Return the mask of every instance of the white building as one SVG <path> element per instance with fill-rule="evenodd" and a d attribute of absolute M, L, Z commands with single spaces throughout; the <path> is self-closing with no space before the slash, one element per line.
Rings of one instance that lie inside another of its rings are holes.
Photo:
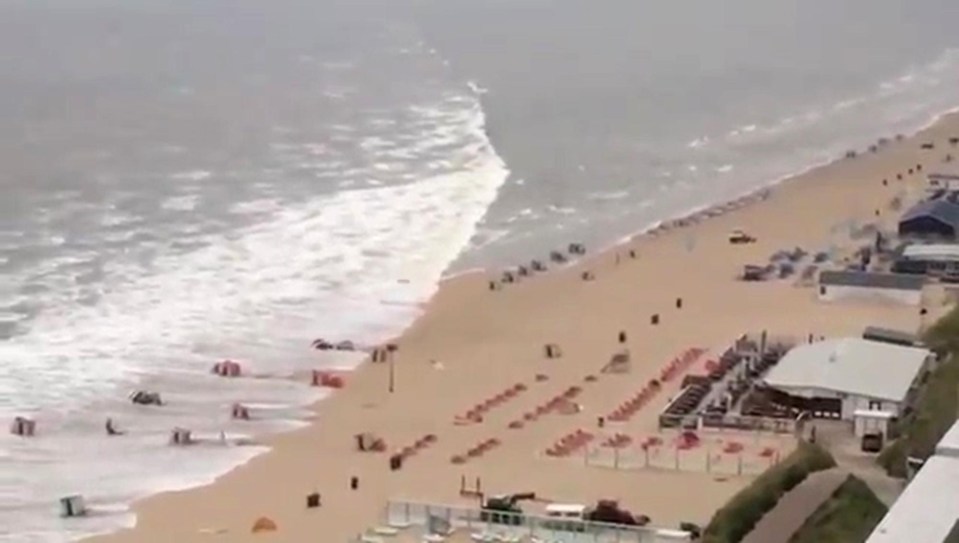
<path fill-rule="evenodd" d="M 902 257 L 911 260 L 920 260 L 932 262 L 954 263 L 959 261 L 959 244 L 941 243 L 933 243 L 929 244 L 910 244 L 903 249 Z"/>
<path fill-rule="evenodd" d="M 950 191 L 955 191 L 959 190 L 959 175 L 948 173 L 931 173 L 927 175 L 927 192 Z"/>
<path fill-rule="evenodd" d="M 893 266 L 894 270 L 906 273 L 927 274 L 938 276 L 959 274 L 959 244 L 951 243 L 937 243 L 935 244 L 912 244 L 905 247 Z"/>
<path fill-rule="evenodd" d="M 872 533 L 865 543 L 942 543 L 955 540 L 959 533 L 959 421 L 951 428 L 937 446 L 935 454 L 927 460 Z"/>
<path fill-rule="evenodd" d="M 764 380 L 766 384 L 790 399 L 792 404 L 812 412 L 814 416 L 855 421 L 857 433 L 879 430 L 884 432 L 888 421 L 898 416 L 911 398 L 918 381 L 933 359 L 932 353 L 926 349 L 896 345 L 857 338 L 844 338 L 827 340 L 798 346 L 789 351 L 769 372 Z"/>
<path fill-rule="evenodd" d="M 922 296 L 922 289 L 926 279 L 920 275 L 897 274 L 893 273 L 879 273 L 856 271 L 821 271 L 819 278 L 819 289 L 818 296 L 820 300 L 829 302 L 845 300 L 876 301 L 918 306 L 921 302 Z"/>

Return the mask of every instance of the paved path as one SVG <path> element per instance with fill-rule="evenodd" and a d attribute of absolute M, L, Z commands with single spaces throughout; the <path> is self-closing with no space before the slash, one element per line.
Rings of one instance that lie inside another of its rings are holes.
<path fill-rule="evenodd" d="M 891 507 L 903 490 L 905 485 L 904 481 L 890 477 L 885 472 L 876 462 L 874 458 L 849 457 L 833 453 L 839 468 L 845 470 L 863 481 L 886 507 Z"/>
<path fill-rule="evenodd" d="M 805 521 L 823 502 L 827 500 L 846 479 L 848 475 L 846 471 L 836 468 L 813 473 L 797 486 L 781 498 L 774 508 L 765 514 L 753 530 L 743 539 L 743 543 L 787 543 L 794 533 L 802 526 Z"/>
<path fill-rule="evenodd" d="M 821 438 L 821 445 L 828 449 L 836 461 L 838 467 L 857 477 L 867 484 L 876 496 L 888 507 L 892 505 L 901 493 L 904 487 L 904 481 L 889 477 L 877 462 L 875 454 L 863 453 L 860 449 L 860 440 L 853 435 L 852 425 L 848 423 L 817 421 L 818 433 Z"/>

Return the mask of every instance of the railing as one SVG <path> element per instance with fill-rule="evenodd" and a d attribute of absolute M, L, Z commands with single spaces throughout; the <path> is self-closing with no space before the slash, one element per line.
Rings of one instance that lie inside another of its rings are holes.
<path fill-rule="evenodd" d="M 389 500 L 385 513 L 387 523 L 393 526 L 414 526 L 423 527 L 431 533 L 442 533 L 454 529 L 464 529 L 471 533 L 493 532 L 520 537 L 535 537 L 548 540 L 559 540 L 565 543 L 658 543 L 658 530 L 650 527 L 630 526 L 498 511 L 485 511 L 474 507 Z"/>
<path fill-rule="evenodd" d="M 659 428 L 673 428 L 724 431 L 749 431 L 779 434 L 793 434 L 797 432 L 798 419 L 738 415 L 729 413 L 725 414 L 693 413 L 685 414 L 676 414 L 662 413 L 659 417 Z"/>
<path fill-rule="evenodd" d="M 719 430 L 707 427 L 697 431 L 674 430 L 656 433 L 652 435 L 631 435 L 620 432 L 599 433 L 587 444 L 561 459 L 555 456 L 543 456 L 552 460 L 561 460 L 587 466 L 625 470 L 660 470 L 700 472 L 734 476 L 759 474 L 779 462 L 782 457 L 789 454 L 796 446 L 796 436 L 792 434 L 779 434 L 762 431 Z"/>
<path fill-rule="evenodd" d="M 576 459 L 589 466 L 622 470 L 656 470 L 696 472 L 730 476 L 752 476 L 760 474 L 779 462 L 783 452 L 777 448 L 770 447 L 765 451 L 752 447 L 734 452 L 726 452 L 721 448 L 702 446 L 685 450 L 672 445 L 663 445 L 644 449 L 633 447 L 625 449 L 602 447 L 591 447 Z"/>

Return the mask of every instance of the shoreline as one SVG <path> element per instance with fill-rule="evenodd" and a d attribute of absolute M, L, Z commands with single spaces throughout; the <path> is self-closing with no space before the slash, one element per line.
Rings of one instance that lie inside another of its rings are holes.
<path fill-rule="evenodd" d="M 656 235 L 655 232 L 667 224 L 695 218 L 696 216 L 741 200 L 747 200 L 762 193 L 775 191 L 781 186 L 804 176 L 813 174 L 818 170 L 829 167 L 849 159 L 848 157 L 837 156 L 800 168 L 794 172 L 785 174 L 728 198 L 709 204 L 705 204 L 688 209 L 673 216 L 651 222 L 634 232 L 620 237 L 582 258 L 569 263 L 573 265 L 596 255 L 613 251 L 618 247 L 640 240 L 644 236 Z M 948 117 L 959 115 L 959 104 L 934 115 L 917 129 L 901 134 L 904 139 L 912 139 L 921 133 L 931 129 Z M 472 268 L 461 273 L 475 272 L 486 273 L 492 271 L 481 268 Z M 868 145 L 865 150 L 854 149 L 858 154 L 867 155 Z M 895 134 L 889 138 L 890 143 L 896 143 Z M 455 278 L 461 272 L 458 272 L 449 278 Z M 704 217 L 704 221 L 715 217 Z M 681 228 L 689 225 L 677 225 Z"/>
<path fill-rule="evenodd" d="M 560 267 L 551 267 L 549 271 L 522 280 L 522 283 L 569 274 L 576 270 L 600 264 L 612 254 L 627 244 L 646 241 L 708 222 L 706 219 L 716 219 L 727 214 L 721 214 L 716 217 L 702 216 L 711 210 L 721 208 L 734 201 L 745 200 L 746 204 L 729 211 L 734 213 L 762 202 L 765 198 L 758 201 L 752 198 L 761 193 L 768 193 L 767 197 L 773 198 L 788 186 L 801 181 L 808 176 L 815 176 L 818 171 L 860 159 L 845 159 L 840 157 L 826 163 L 811 166 L 796 174 L 789 175 L 746 192 L 741 196 L 713 204 L 701 206 L 678 216 L 657 221 L 633 234 L 612 243 Z M 138 524 L 143 503 L 165 495 L 174 495 L 218 485 L 224 478 L 248 465 L 258 458 L 274 454 L 279 442 L 284 441 L 286 436 L 318 428 L 318 419 L 332 399 L 344 392 L 335 392 L 325 398 L 300 406 L 310 410 L 313 414 L 306 427 L 280 433 L 254 436 L 267 450 L 215 477 L 211 482 L 181 490 L 157 493 L 137 499 L 131 505 L 130 512 L 136 515 Z M 401 341 L 427 317 L 437 299 L 442 296 L 444 291 L 460 284 L 474 282 L 478 277 L 493 273 L 493 270 L 473 268 L 442 276 L 435 291 L 428 302 L 421 303 L 418 314 L 399 334 L 382 342 Z M 950 120 L 959 109 L 954 108 L 947 112 L 936 116 L 934 120 L 915 133 L 905 137 L 905 143 L 913 140 L 920 134 Z M 361 372 L 370 365 L 367 357 L 355 367 L 348 371 L 349 375 Z M 863 153 L 859 155 L 863 160 L 873 154 Z M 890 146 L 900 144 L 890 138 Z M 121 528 L 115 534 L 127 531 Z M 665 225 L 671 225 L 664 230 L 660 231 Z M 878 155 L 884 154 L 881 148 Z"/>

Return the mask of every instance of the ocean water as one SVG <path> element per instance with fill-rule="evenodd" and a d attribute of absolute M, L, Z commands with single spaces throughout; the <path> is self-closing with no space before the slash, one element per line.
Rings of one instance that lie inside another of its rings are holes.
<path fill-rule="evenodd" d="M 598 248 L 689 209 L 731 197 L 899 132 L 910 133 L 959 103 L 959 37 L 950 26 L 954 6 L 946 0 L 814 2 L 611 0 L 600 4 L 573 0 L 314 0 L 162 2 L 158 0 L 8 0 L 0 5 L 0 378 L 0 423 L 25 414 L 39 421 L 39 437 L 27 440 L 0 433 L 0 542 L 57 542 L 134 523 L 128 502 L 149 493 L 198 485 L 263 451 L 263 447 L 218 444 L 220 431 L 233 439 L 303 425 L 319 392 L 304 385 L 302 375 L 311 368 L 352 367 L 358 356 L 310 351 L 313 337 L 372 344 L 398 333 L 419 313 L 443 276 L 477 266 L 509 266 L 576 239 Z M 57 518 L 57 497 L 83 493 L 95 513 L 82 521 Z M 209 375 L 210 365 L 224 358 L 239 360 L 254 378 L 223 380 Z M 184 450 L 165 445 L 173 426 L 185 426 L 212 443 Z M 136 408 L 126 396 L 140 388 L 161 391 L 168 405 L 161 409 Z M 238 424 L 227 417 L 234 400 L 251 405 L 255 421 Z M 129 434 L 108 440 L 101 427 L 109 415 Z"/>

